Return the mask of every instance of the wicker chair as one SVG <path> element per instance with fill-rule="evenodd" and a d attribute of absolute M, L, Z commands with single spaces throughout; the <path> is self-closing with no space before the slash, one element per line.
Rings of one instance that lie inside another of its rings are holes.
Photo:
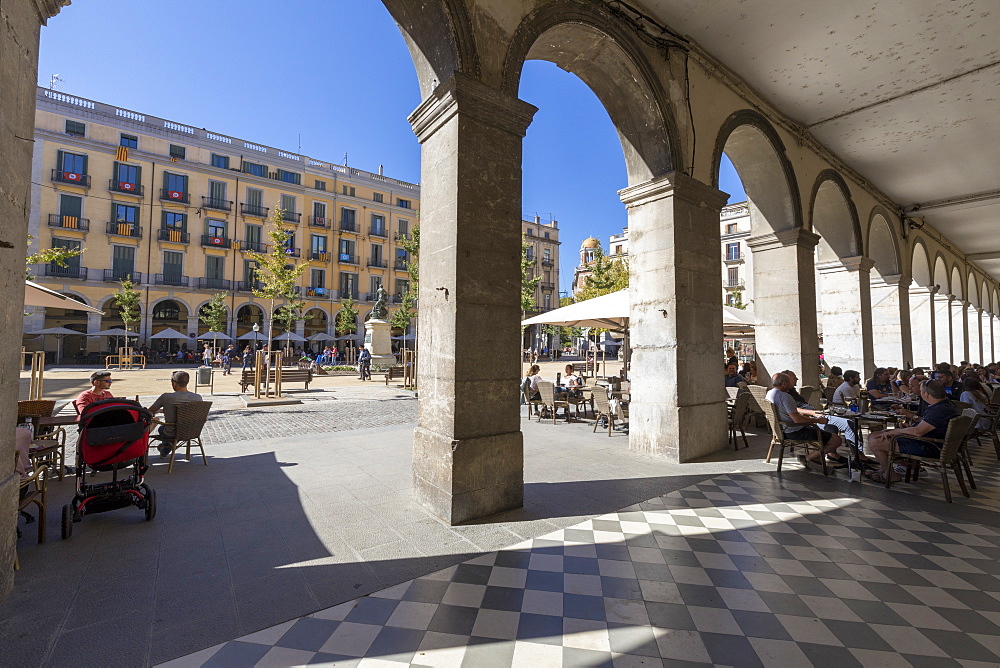
<path fill-rule="evenodd" d="M 38 527 L 38 543 L 45 543 L 46 513 L 46 476 L 47 468 L 45 464 L 37 466 L 33 466 L 32 474 L 26 478 L 20 481 L 20 491 L 18 511 L 23 513 L 29 505 L 34 504 L 38 509 L 38 516 L 36 520 Z"/>
<path fill-rule="evenodd" d="M 815 430 L 816 436 L 814 440 L 797 440 L 786 439 L 782 426 L 779 420 L 776 406 L 765 398 L 762 403 L 772 434 L 772 440 L 768 452 L 767 461 L 770 461 L 773 449 L 778 446 L 778 458 L 777 471 L 781 471 L 785 449 L 789 448 L 793 450 L 797 447 L 802 448 L 807 456 L 814 449 L 820 453 L 820 459 L 824 476 L 828 475 L 826 458 L 823 453 L 824 447 L 819 427 L 815 425 L 807 425 L 806 429 L 812 426 Z"/>
<path fill-rule="evenodd" d="M 27 400 L 18 402 L 18 421 L 31 420 L 34 429 L 33 441 L 29 455 L 34 465 L 47 464 L 50 473 L 55 472 L 62 481 L 65 470 L 65 452 L 66 432 L 61 426 L 44 432 L 37 426 L 39 418 L 53 416 L 56 400 Z"/>
<path fill-rule="evenodd" d="M 522 395 L 523 393 L 524 402 L 527 407 L 527 417 L 530 421 L 533 409 L 542 406 L 542 402 L 541 399 L 536 399 L 532 398 L 532 392 L 529 387 L 528 389 L 523 390 Z"/>
<path fill-rule="evenodd" d="M 910 482 L 911 476 L 915 481 L 919 474 L 920 464 L 939 467 L 946 501 L 952 503 L 952 497 L 946 469 L 950 468 L 954 471 L 964 497 L 970 496 L 959 464 L 964 465 L 966 474 L 972 479 L 967 464 L 960 455 L 959 451 L 974 422 L 973 417 L 963 414 L 951 419 L 944 439 L 934 439 L 925 437 L 917 438 L 905 435 L 891 435 L 890 460 L 901 459 L 906 461 L 906 482 Z M 941 447 L 941 452 L 939 458 L 925 457 L 896 451 L 898 438 L 905 438 L 930 443 Z M 886 488 L 891 488 L 892 476 L 886 477 Z"/>
<path fill-rule="evenodd" d="M 162 441 L 171 450 L 168 469 L 168 473 L 172 472 L 177 450 L 186 446 L 186 460 L 191 461 L 191 447 L 200 448 L 204 463 L 207 467 L 207 461 L 201 437 L 201 433 L 206 422 L 213 402 L 197 401 L 178 404 L 176 408 L 175 419 L 174 423 L 163 423 L 174 428 L 174 436 L 172 441 L 155 435 L 151 438 Z"/>
<path fill-rule="evenodd" d="M 743 392 L 736 395 L 734 404 L 729 410 L 729 434 L 735 450 L 739 449 L 737 438 L 737 428 L 742 437 L 745 447 L 749 447 L 745 432 L 745 424 L 751 412 L 750 406 L 750 402 L 752 398 L 749 392 Z"/>
<path fill-rule="evenodd" d="M 555 399 L 554 384 L 546 381 L 539 381 L 538 387 L 541 398 L 541 404 L 543 407 L 543 412 L 547 411 L 551 412 L 553 424 L 556 424 L 556 413 L 558 408 L 564 408 L 567 415 L 567 421 L 570 421 L 569 403 L 563 400 Z M 542 418 L 542 414 L 540 414 L 538 420 L 540 422 Z"/>
<path fill-rule="evenodd" d="M 607 420 L 608 428 L 608 436 L 611 437 L 616 417 L 616 412 L 611 409 L 609 399 L 607 393 L 600 388 L 596 388 L 592 395 L 595 402 L 595 421 L 593 430 L 595 433 L 600 420 L 603 418 Z"/>

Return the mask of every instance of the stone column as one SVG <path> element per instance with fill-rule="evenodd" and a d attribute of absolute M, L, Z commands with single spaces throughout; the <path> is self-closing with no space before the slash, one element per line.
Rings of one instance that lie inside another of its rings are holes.
<path fill-rule="evenodd" d="M 914 365 L 911 333 L 909 291 L 910 277 L 897 274 L 872 278 L 871 285 L 873 347 L 875 363 L 879 366 L 893 366 L 902 368 L 904 364 Z"/>
<path fill-rule="evenodd" d="M 865 378 L 869 377 L 875 368 L 872 337 L 873 316 L 870 289 L 870 271 L 875 262 L 860 255 L 818 264 L 816 268 L 820 274 L 821 310 L 824 357 L 828 364 L 860 371 Z"/>
<path fill-rule="evenodd" d="M 951 296 L 937 292 L 934 296 L 935 324 L 935 364 L 943 362 L 951 362 L 952 355 L 951 336 L 952 323 L 950 302 Z"/>
<path fill-rule="evenodd" d="M 624 189 L 619 193 L 629 212 L 630 314 L 630 338 L 632 346 L 632 402 L 630 406 L 630 450 L 665 457 L 682 463 L 714 451 L 726 445 L 727 422 L 722 378 L 712 383 L 714 370 L 721 367 L 719 357 L 722 328 L 721 280 L 718 226 L 719 214 L 728 196 L 677 171 Z"/>
<path fill-rule="evenodd" d="M 765 383 L 771 374 L 787 369 L 794 371 L 800 379 L 800 385 L 819 386 L 818 361 L 818 332 L 816 314 L 816 297 L 814 263 L 814 250 L 820 236 L 801 228 L 794 228 L 749 239 L 747 243 L 754 255 L 754 310 L 756 321 L 756 348 L 764 368 L 758 368 L 758 375 Z"/>
<path fill-rule="evenodd" d="M 421 251 L 421 319 L 419 347 L 430 352 L 419 357 L 420 403 L 413 453 L 414 496 L 431 512 L 449 524 L 456 524 L 523 505 L 523 448 L 517 392 L 520 375 L 520 225 L 522 140 L 536 108 L 458 73 L 437 87 L 408 118 L 422 146 Z"/>
<path fill-rule="evenodd" d="M 87 314 L 87 327 L 89 332 L 94 332 L 101 331 L 102 315 L 89 312 Z M 96 352 L 102 350 L 102 340 L 106 337 L 87 337 L 86 346 L 87 352 Z"/>
<path fill-rule="evenodd" d="M 993 328 L 993 315 L 984 310 L 981 314 L 983 361 L 986 364 L 996 361 L 994 345 Z"/>
<path fill-rule="evenodd" d="M 909 288 L 909 319 L 911 332 L 912 362 L 914 366 L 928 367 L 933 365 L 936 361 L 935 338 L 935 319 L 934 296 L 938 289 L 936 285 L 929 288 L 917 285 Z"/>
<path fill-rule="evenodd" d="M 949 305 L 951 318 L 950 318 L 952 335 L 951 339 L 952 357 L 952 364 L 957 365 L 963 360 L 968 360 L 967 332 L 966 321 L 967 307 L 967 303 L 956 296 L 950 295 L 950 300 Z"/>
<path fill-rule="evenodd" d="M 966 310 L 966 317 L 968 337 L 968 356 L 966 359 L 971 363 L 977 363 L 982 364 L 983 360 L 982 346 L 981 343 L 982 338 L 981 325 L 981 310 L 970 305 Z"/>
<path fill-rule="evenodd" d="M 0 85 L 0 184 L 0 290 L 9 296 L 0 306 L 0 320 L 5 332 L 20 332 L 23 325 L 24 272 L 30 203 L 38 50 L 40 26 L 57 13 L 65 2 L 58 0 L 11 0 L 0 4 Z M 12 399 L 0 403 L 0 460 L 0 543 L 0 603 L 10 594 L 14 579 L 13 565 L 16 530 L 19 481 L 10 464 L 14 456 L 13 432 L 16 426 L 16 402 Z M 16 397 L 19 383 L 20 345 L 0 346 L 0 389 L 6 397 Z M 48 517 L 55 516 L 51 505 Z"/>

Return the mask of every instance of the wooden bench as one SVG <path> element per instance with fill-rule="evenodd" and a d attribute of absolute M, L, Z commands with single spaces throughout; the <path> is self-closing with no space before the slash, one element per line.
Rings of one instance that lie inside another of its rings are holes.
<path fill-rule="evenodd" d="M 290 368 L 282 367 L 282 384 L 302 382 L 305 384 L 305 389 L 309 390 L 309 385 L 313 379 L 313 375 L 311 369 L 306 369 Z M 246 392 L 248 386 L 254 384 L 255 374 L 254 369 L 243 369 L 240 382 L 242 392 Z M 275 371 L 271 368 L 268 373 L 268 382 L 273 384 L 275 381 Z"/>
<path fill-rule="evenodd" d="M 391 366 L 386 370 L 385 374 L 385 383 L 387 387 L 391 380 L 400 379 L 404 378 L 405 371 L 403 366 Z"/>

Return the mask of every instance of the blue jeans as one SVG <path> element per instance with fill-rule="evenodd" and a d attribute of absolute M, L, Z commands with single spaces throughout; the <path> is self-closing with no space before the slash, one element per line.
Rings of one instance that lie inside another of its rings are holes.
<path fill-rule="evenodd" d="M 822 427 L 826 431 L 834 433 L 843 433 L 846 441 L 855 449 L 858 443 L 852 422 L 842 417 L 836 416 L 826 416 L 828 423 Z"/>

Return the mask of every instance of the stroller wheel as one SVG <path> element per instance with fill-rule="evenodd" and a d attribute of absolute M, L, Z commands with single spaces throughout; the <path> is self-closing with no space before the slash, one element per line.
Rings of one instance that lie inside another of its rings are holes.
<path fill-rule="evenodd" d="M 73 530 L 73 512 L 69 504 L 63 506 L 62 510 L 61 525 L 61 535 L 64 540 L 68 539 L 72 536 Z"/>
<path fill-rule="evenodd" d="M 147 485 L 144 485 L 146 493 L 145 506 L 145 517 L 146 521 L 150 521 L 155 518 L 156 512 L 156 495 L 155 491 Z"/>

